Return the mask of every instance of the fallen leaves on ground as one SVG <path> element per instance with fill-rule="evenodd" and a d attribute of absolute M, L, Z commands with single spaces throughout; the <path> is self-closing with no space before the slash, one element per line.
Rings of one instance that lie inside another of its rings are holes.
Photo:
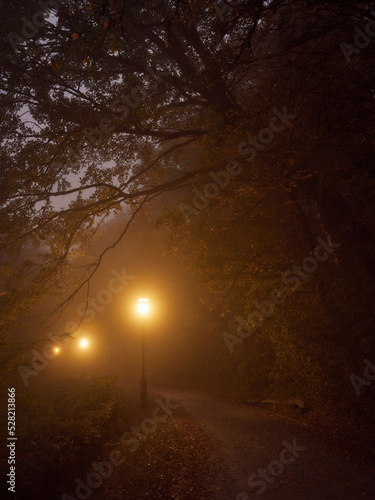
<path fill-rule="evenodd" d="M 135 451 L 131 453 L 121 444 L 117 446 L 126 458 L 123 464 L 115 468 L 111 476 L 104 480 L 102 485 L 95 493 L 93 500 L 105 499 L 110 500 L 158 499 L 183 500 L 209 500 L 214 498 L 210 487 L 212 480 L 209 470 L 209 458 L 211 446 L 210 440 L 195 421 L 179 409 L 174 411 L 172 416 L 162 422 L 158 423 L 156 430 L 148 435 Z"/>

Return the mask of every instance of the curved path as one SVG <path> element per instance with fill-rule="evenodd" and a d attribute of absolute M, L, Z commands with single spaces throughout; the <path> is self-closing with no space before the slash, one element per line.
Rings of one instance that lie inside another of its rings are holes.
<path fill-rule="evenodd" d="M 304 427 L 283 420 L 260 410 L 241 404 L 209 397 L 196 393 L 154 388 L 155 392 L 170 399 L 191 415 L 210 435 L 214 444 L 210 464 L 216 480 L 211 487 L 216 500 L 246 500 L 259 498 L 263 500 L 329 500 L 358 500 L 364 498 L 375 498 L 375 474 L 370 474 L 371 464 L 365 470 L 354 463 L 341 461 L 323 439 Z"/>

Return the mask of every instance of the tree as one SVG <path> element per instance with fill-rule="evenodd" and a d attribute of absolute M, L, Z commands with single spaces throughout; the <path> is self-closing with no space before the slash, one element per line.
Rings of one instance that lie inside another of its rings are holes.
<path fill-rule="evenodd" d="M 150 10 L 148 3 L 98 0 L 77 5 L 70 2 L 52 4 L 53 18 L 45 22 L 34 20 L 33 3 L 11 1 L 6 23 L 1 24 L 3 39 L 1 47 L 3 77 L 0 84 L 0 101 L 2 113 L 2 156 L 0 218 L 8 250 L 33 245 L 40 255 L 29 264 L 39 290 L 50 290 L 68 280 L 68 269 L 84 251 L 103 220 L 111 213 L 126 210 L 130 216 L 122 234 L 136 214 L 156 197 L 187 187 L 192 181 L 203 187 L 217 174 L 237 165 L 236 184 L 229 185 L 213 202 L 208 196 L 208 209 L 192 211 L 198 222 L 192 235 L 202 251 L 213 244 L 205 229 L 206 222 L 223 240 L 224 255 L 214 262 L 225 262 L 233 237 L 227 228 L 235 218 L 241 237 L 234 257 L 216 273 L 227 291 L 241 278 L 245 286 L 248 282 L 249 258 L 257 257 L 251 272 L 257 266 L 272 274 L 278 266 L 265 263 L 263 256 L 285 240 L 283 255 L 295 244 L 295 232 L 302 231 L 297 244 L 311 250 L 318 234 L 337 234 L 346 244 L 338 252 L 340 264 L 345 270 L 354 256 L 367 278 L 374 279 L 373 232 L 371 225 L 373 189 L 371 159 L 374 151 L 371 136 L 373 125 L 372 44 L 365 47 L 348 62 L 339 45 L 356 34 L 357 23 L 369 24 L 374 2 L 257 0 L 232 3 L 157 1 Z M 106 254 L 105 249 L 99 257 L 88 264 L 77 281 L 77 290 L 88 282 Z M 280 212 L 285 221 L 290 216 L 292 231 L 280 226 Z M 256 249 L 249 250 L 249 232 L 252 240 L 261 237 Z M 177 205 L 177 225 L 186 222 Z M 277 131 L 264 131 L 277 119 Z"/>

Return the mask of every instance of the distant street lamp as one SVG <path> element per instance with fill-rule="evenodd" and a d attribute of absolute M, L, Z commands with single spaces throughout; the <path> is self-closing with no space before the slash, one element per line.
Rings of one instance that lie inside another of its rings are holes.
<path fill-rule="evenodd" d="M 140 390 L 140 397 L 141 407 L 147 407 L 147 383 L 145 373 L 145 326 L 143 321 L 142 328 L 142 372 Z M 149 306 L 149 300 L 146 298 L 140 298 L 138 301 L 138 311 L 140 315 L 145 316 L 148 314 Z"/>

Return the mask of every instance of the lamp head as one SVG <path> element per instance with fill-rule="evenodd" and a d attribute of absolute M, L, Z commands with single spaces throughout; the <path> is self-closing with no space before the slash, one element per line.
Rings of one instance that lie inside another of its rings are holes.
<path fill-rule="evenodd" d="M 82 348 L 86 348 L 88 345 L 88 341 L 86 339 L 82 339 L 80 343 L 80 344 Z"/>
<path fill-rule="evenodd" d="M 138 311 L 141 315 L 145 315 L 148 313 L 149 307 L 149 300 L 146 298 L 140 298 L 138 301 Z"/>

